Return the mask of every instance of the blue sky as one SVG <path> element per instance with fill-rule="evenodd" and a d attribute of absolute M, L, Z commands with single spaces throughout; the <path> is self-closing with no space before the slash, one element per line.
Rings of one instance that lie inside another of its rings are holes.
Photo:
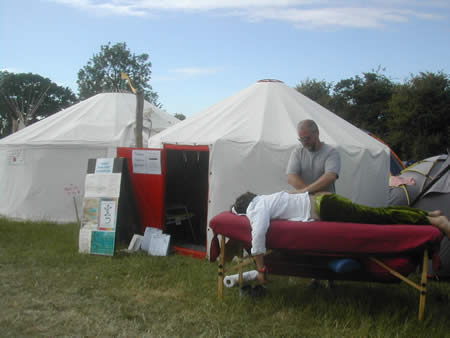
<path fill-rule="evenodd" d="M 264 78 L 275 78 L 293 86 L 308 78 L 336 82 L 381 67 L 386 68 L 385 74 L 395 81 L 402 82 L 411 74 L 428 71 L 450 73 L 450 2 L 446 0 L 415 1 L 411 0 L 220 0 L 0 0 L 0 69 L 15 72 L 33 72 L 49 78 L 60 85 L 68 86 L 77 93 L 77 73 L 102 46 L 108 43 L 126 42 L 129 49 L 135 54 L 148 53 L 152 64 L 152 87 L 158 93 L 164 109 L 171 113 L 194 114 Z"/>

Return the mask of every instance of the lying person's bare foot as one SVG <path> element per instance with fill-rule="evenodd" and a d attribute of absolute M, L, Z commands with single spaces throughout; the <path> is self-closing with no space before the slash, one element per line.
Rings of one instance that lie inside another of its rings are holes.
<path fill-rule="evenodd" d="M 450 223 L 447 217 L 445 216 L 439 216 L 440 222 L 441 224 L 441 228 L 440 228 L 450 239 Z"/>
<path fill-rule="evenodd" d="M 441 210 L 433 210 L 435 211 L 428 212 L 428 216 L 432 217 L 436 217 L 444 215 L 443 214 Z"/>
<path fill-rule="evenodd" d="M 429 220 L 432 225 L 438 228 L 443 232 L 450 238 L 450 223 L 447 217 L 445 216 L 439 216 L 435 217 L 428 217 Z"/>

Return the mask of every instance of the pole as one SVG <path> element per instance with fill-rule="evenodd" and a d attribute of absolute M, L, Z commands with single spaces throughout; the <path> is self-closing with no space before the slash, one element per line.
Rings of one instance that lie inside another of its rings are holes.
<path fill-rule="evenodd" d="M 136 127 L 135 131 L 136 139 L 136 147 L 141 148 L 143 147 L 143 139 L 142 135 L 143 125 L 143 113 L 144 99 L 144 95 L 142 91 L 138 91 L 136 94 Z"/>
<path fill-rule="evenodd" d="M 76 200 L 75 196 L 71 196 L 73 197 L 73 200 L 75 211 L 77 222 L 80 228 L 81 228 L 81 224 L 80 219 L 78 214 L 77 203 L 76 205 Z"/>
<path fill-rule="evenodd" d="M 412 208 L 420 199 L 436 182 L 444 176 L 450 168 L 450 163 L 446 168 L 439 173 L 438 176 L 435 177 L 421 192 L 414 200 L 410 205 Z"/>

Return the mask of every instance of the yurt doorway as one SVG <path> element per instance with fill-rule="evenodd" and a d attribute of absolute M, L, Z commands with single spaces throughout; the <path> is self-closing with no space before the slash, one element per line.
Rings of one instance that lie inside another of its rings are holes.
<path fill-rule="evenodd" d="M 165 205 L 164 232 L 171 234 L 171 242 L 177 251 L 189 254 L 191 253 L 196 256 L 195 252 L 200 253 L 206 253 L 206 238 L 208 195 L 208 183 L 209 151 L 209 147 L 179 147 L 175 146 L 167 147 L 166 144 L 165 150 L 166 158 Z"/>

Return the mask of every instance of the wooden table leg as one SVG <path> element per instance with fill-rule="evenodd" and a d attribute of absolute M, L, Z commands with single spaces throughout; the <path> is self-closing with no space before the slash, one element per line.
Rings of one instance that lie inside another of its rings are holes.
<path fill-rule="evenodd" d="M 225 258 L 224 260 L 225 254 L 225 236 L 220 234 L 221 238 L 220 247 L 220 252 L 218 268 L 218 297 L 219 301 L 222 301 L 223 299 L 224 276 L 224 264 Z"/>
<path fill-rule="evenodd" d="M 428 263 L 428 250 L 426 249 L 424 250 L 423 261 L 423 266 L 421 280 L 421 285 L 423 289 L 420 293 L 419 315 L 418 320 L 419 318 L 419 321 L 423 320 L 425 308 L 426 295 L 427 289 L 427 283 Z"/>

